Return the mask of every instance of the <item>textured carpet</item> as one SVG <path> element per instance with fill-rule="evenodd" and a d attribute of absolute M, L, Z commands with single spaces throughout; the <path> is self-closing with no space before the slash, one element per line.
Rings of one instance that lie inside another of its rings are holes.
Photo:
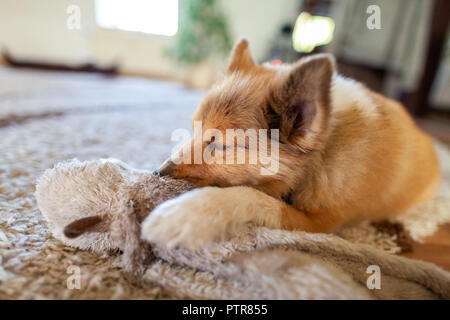
<path fill-rule="evenodd" d="M 178 281 L 182 281 L 183 277 L 207 278 L 213 275 L 200 272 L 194 268 L 182 269 L 175 273 L 176 267 L 169 267 L 169 262 L 159 262 L 154 265 L 154 285 L 139 287 L 128 281 L 118 265 L 119 253 L 109 254 L 96 254 L 72 249 L 51 238 L 34 200 L 35 182 L 44 170 L 61 161 L 75 157 L 83 160 L 111 157 L 118 158 L 137 168 L 154 169 L 169 155 L 173 144 L 170 140 L 170 133 L 177 128 L 190 126 L 190 117 L 204 92 L 191 91 L 175 84 L 132 78 L 102 78 L 102 76 L 18 71 L 0 68 L 0 121 L 0 166 L 0 298 L 163 298 L 202 297 L 191 292 L 176 291 Z M 438 195 L 434 200 L 413 209 L 399 219 L 412 238 L 419 240 L 435 231 L 438 224 L 450 221 L 450 152 L 444 147 L 437 144 L 439 154 L 444 171 L 445 180 Z M 338 235 L 352 242 L 367 244 L 391 253 L 400 252 L 398 233 L 385 232 L 369 223 L 365 222 L 355 226 L 348 226 L 338 231 Z M 80 266 L 82 273 L 83 290 L 68 290 L 65 280 L 70 276 L 66 269 L 72 265 Z"/>

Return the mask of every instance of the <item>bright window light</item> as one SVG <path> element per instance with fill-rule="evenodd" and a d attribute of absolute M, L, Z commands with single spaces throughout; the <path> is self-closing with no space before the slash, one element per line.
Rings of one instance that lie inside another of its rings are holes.
<path fill-rule="evenodd" d="M 171 36 L 176 34 L 178 27 L 178 0 L 96 0 L 96 20 L 98 25 L 105 28 L 116 29 L 162 35 Z"/>
<path fill-rule="evenodd" d="M 330 43 L 332 39 L 335 26 L 334 22 L 331 18 L 319 16 L 313 16 L 306 12 L 302 12 L 298 17 L 294 28 L 293 37 L 293 46 L 296 51 L 303 52 L 309 52 L 313 51 L 315 47 Z"/>

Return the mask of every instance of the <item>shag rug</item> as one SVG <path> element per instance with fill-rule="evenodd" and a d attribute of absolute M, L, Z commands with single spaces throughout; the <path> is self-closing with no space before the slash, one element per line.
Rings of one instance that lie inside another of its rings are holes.
<path fill-rule="evenodd" d="M 278 298 L 297 299 L 450 298 L 450 274 L 431 264 L 400 257 L 394 254 L 408 249 L 408 237 L 418 241 L 433 233 L 439 225 L 450 221 L 450 150 L 436 142 L 445 180 L 436 197 L 430 202 L 417 206 L 397 219 L 394 233 L 390 224 L 374 224 L 367 222 L 341 228 L 335 235 L 312 234 L 251 227 L 233 241 L 194 251 L 184 249 L 170 250 L 156 246 L 141 283 L 132 282 L 121 268 L 121 256 L 119 252 L 99 254 L 77 250 L 66 246 L 51 237 L 34 199 L 35 183 L 44 170 L 61 161 L 74 158 L 85 160 L 112 157 L 120 159 L 136 168 L 153 170 L 169 155 L 173 144 L 170 140 L 171 132 L 177 128 L 189 128 L 191 115 L 204 94 L 171 83 L 123 77 L 113 78 L 91 75 L 20 71 L 0 67 L 0 299 L 169 299 L 174 298 L 229 299 Z M 381 273 L 381 289 L 368 290 L 366 283 L 371 274 L 366 272 L 370 265 L 379 266 Z M 71 266 L 80 267 L 81 289 L 68 289 Z"/>

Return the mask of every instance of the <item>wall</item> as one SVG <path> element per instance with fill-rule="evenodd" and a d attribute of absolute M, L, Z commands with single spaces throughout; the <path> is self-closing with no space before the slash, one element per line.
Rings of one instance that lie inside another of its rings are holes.
<path fill-rule="evenodd" d="M 40 59 L 64 60 L 70 62 L 83 60 L 90 55 L 90 51 L 88 47 L 88 22 L 92 20 L 89 9 L 91 5 L 91 0 L 75 1 L 60 0 L 56 1 L 48 0 L 39 1 L 27 0 L 2 0 L 0 3 L 0 45 L 21 56 L 34 57 Z M 67 7 L 73 3 L 80 5 L 82 11 L 81 20 L 83 24 L 82 32 L 76 31 L 70 31 L 66 26 L 67 13 L 66 12 Z"/>
<path fill-rule="evenodd" d="M 7 48 L 17 56 L 70 63 L 78 63 L 87 60 L 92 60 L 105 65 L 115 61 L 120 63 L 123 71 L 133 73 L 140 73 L 177 78 L 186 76 L 188 70 L 181 68 L 162 54 L 163 49 L 173 41 L 173 37 L 168 37 L 104 29 L 97 27 L 95 21 L 95 5 L 93 0 L 1 0 L 0 5 L 0 45 Z M 250 45 L 254 56 L 257 61 L 261 61 L 267 53 L 271 41 L 280 25 L 287 21 L 292 21 L 296 18 L 301 1 L 297 0 L 222 0 L 221 4 L 229 19 L 232 34 L 235 39 L 241 36 L 247 37 L 250 41 Z M 77 4 L 81 9 L 81 30 L 69 30 L 66 26 L 68 15 L 66 11 L 70 4 Z"/>
<path fill-rule="evenodd" d="M 250 46 L 253 56 L 258 62 L 262 62 L 269 50 L 271 42 L 281 25 L 287 22 L 294 22 L 299 13 L 300 6 L 302 1 L 296 0 L 263 0 L 223 0 L 222 5 L 229 19 L 231 31 L 235 39 L 243 36 L 250 40 Z"/>

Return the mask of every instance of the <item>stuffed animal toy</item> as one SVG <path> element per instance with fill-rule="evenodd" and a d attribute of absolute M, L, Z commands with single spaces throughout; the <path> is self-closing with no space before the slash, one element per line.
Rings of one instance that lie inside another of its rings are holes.
<path fill-rule="evenodd" d="M 37 183 L 36 196 L 38 206 L 44 217 L 53 236 L 67 245 L 81 249 L 86 249 L 99 252 L 120 250 L 123 254 L 124 268 L 133 273 L 140 272 L 136 268 L 148 255 L 148 244 L 140 238 L 140 226 L 150 212 L 158 205 L 196 187 L 192 184 L 185 181 L 156 176 L 150 172 L 134 169 L 119 160 L 113 159 L 100 159 L 102 160 L 84 161 L 72 160 L 58 164 L 52 169 L 47 169 Z"/>

